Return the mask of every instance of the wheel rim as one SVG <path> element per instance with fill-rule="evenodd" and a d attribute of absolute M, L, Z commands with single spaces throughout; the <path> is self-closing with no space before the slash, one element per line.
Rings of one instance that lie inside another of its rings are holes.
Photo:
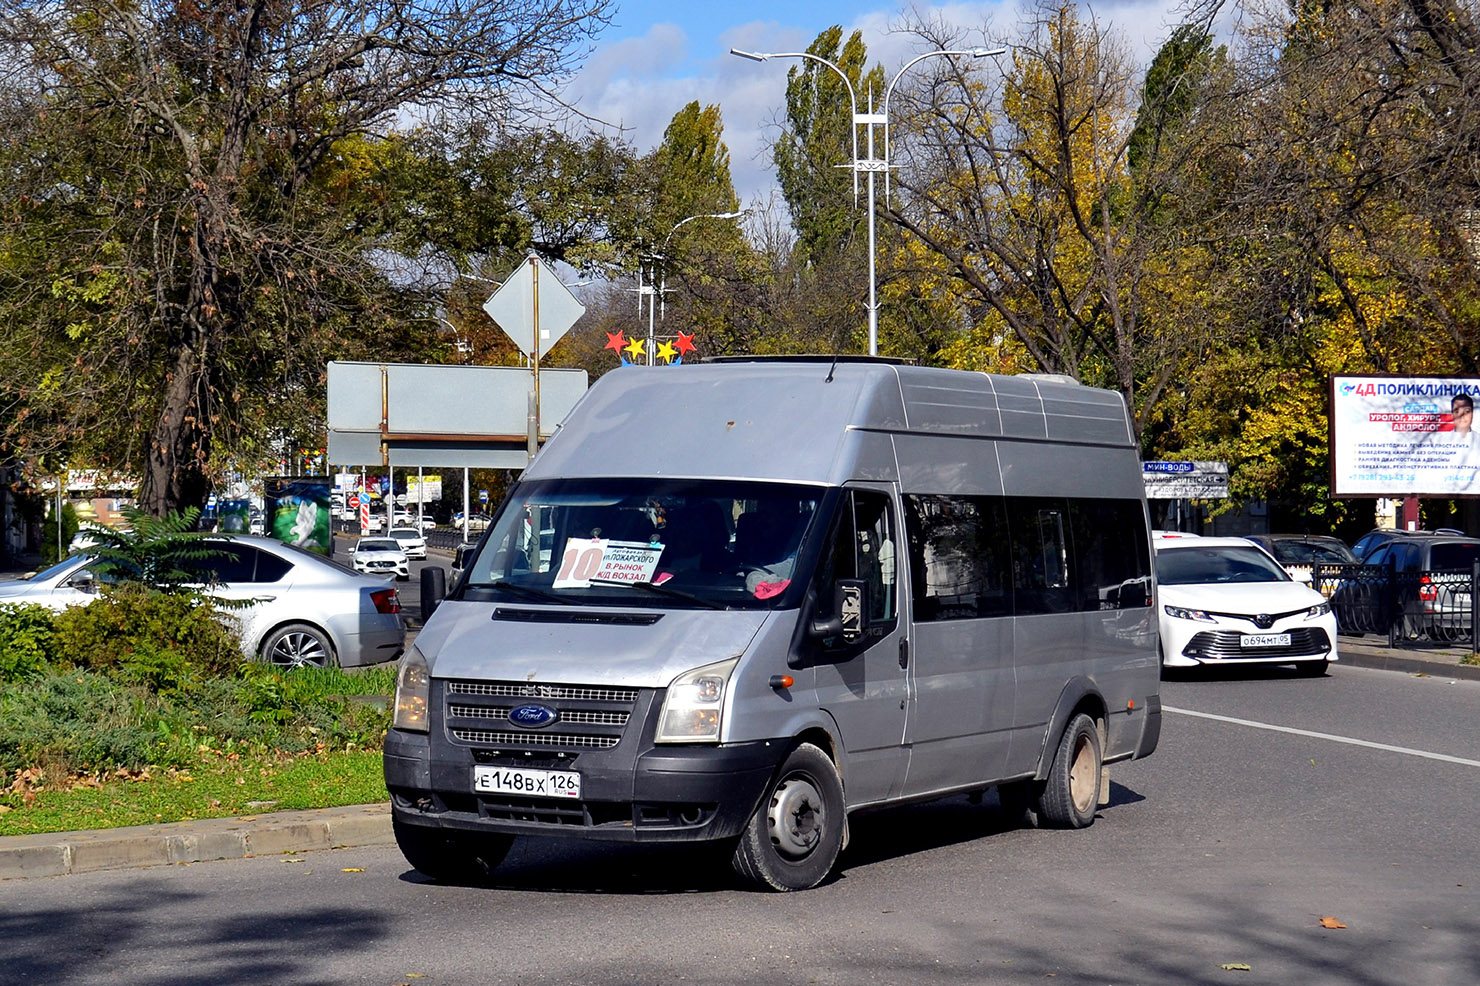
<path fill-rule="evenodd" d="M 1080 734 L 1076 739 L 1074 754 L 1069 776 L 1071 799 L 1076 810 L 1081 813 L 1089 811 L 1093 805 L 1096 793 L 1097 770 L 1092 744 L 1088 735 Z"/>
<path fill-rule="evenodd" d="M 807 778 L 797 776 L 786 778 L 774 791 L 768 813 L 768 826 L 772 843 L 781 854 L 792 858 L 804 858 L 818 846 L 825 830 L 826 816 L 823 799 L 817 788 Z"/>
<path fill-rule="evenodd" d="M 325 666 L 328 654 L 321 641 L 314 634 L 303 631 L 291 631 L 283 635 L 275 642 L 270 657 L 271 663 L 293 668 L 311 666 Z"/>

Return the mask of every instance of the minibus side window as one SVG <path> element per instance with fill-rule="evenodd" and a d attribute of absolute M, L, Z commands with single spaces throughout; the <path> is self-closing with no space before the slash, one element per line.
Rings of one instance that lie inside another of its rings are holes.
<path fill-rule="evenodd" d="M 906 499 L 909 546 L 912 560 L 914 616 L 918 622 L 1004 616 L 1012 613 L 1012 592 L 1006 516 L 1003 498 L 978 496 L 907 495 Z"/>

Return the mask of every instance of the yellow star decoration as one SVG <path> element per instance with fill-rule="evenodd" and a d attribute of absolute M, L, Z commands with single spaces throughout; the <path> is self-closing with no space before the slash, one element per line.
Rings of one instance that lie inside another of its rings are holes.
<path fill-rule="evenodd" d="M 639 358 L 645 356 L 645 340 L 633 338 L 625 348 L 631 355 L 634 361 Z"/>
<path fill-rule="evenodd" d="M 670 362 L 678 355 L 677 349 L 671 344 L 666 341 L 659 344 L 656 354 L 657 358 Z"/>

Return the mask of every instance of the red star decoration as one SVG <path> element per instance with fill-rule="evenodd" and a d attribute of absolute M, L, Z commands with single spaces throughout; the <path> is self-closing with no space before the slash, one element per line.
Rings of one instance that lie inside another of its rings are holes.
<path fill-rule="evenodd" d="M 680 331 L 677 335 L 674 345 L 680 355 L 686 355 L 696 348 L 693 342 L 694 334 L 685 334 Z"/>
<path fill-rule="evenodd" d="M 624 330 L 620 330 L 615 334 L 607 333 L 608 341 L 604 349 L 616 350 L 620 353 L 627 345 Z"/>

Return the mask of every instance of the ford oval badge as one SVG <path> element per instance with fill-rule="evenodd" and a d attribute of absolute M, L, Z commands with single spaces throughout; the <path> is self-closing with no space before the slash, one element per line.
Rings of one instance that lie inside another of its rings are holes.
<path fill-rule="evenodd" d="M 540 728 L 549 725 L 557 720 L 559 716 L 555 710 L 545 706 L 536 704 L 527 704 L 512 708 L 509 712 L 509 719 L 512 724 L 526 728 Z"/>

